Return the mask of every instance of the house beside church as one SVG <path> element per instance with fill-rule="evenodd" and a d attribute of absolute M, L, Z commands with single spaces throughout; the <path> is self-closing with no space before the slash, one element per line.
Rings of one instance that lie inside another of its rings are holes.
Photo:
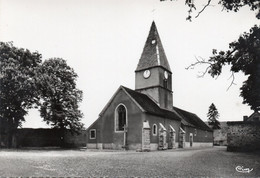
<path fill-rule="evenodd" d="M 260 113 L 257 111 L 256 111 L 253 113 L 248 117 L 249 116 L 244 116 L 243 119 L 243 121 L 247 122 L 248 121 L 253 121 L 260 122 Z"/>
<path fill-rule="evenodd" d="M 155 23 L 153 22 L 140 59 L 135 72 L 135 90 L 130 89 L 121 85 L 98 116 L 98 118 L 87 130 L 87 148 L 108 149 L 125 149 L 145 151 L 162 149 L 208 146 L 213 146 L 213 131 L 195 114 L 173 106 L 172 76 L 172 72 L 164 51 Z"/>
<path fill-rule="evenodd" d="M 227 150 L 230 151 L 253 151 L 260 150 L 260 112 L 256 111 L 253 113 L 248 117 L 249 116 L 244 116 L 242 121 L 237 121 L 227 122 L 228 127 L 227 138 Z"/>
<path fill-rule="evenodd" d="M 218 146 L 227 146 L 227 136 L 228 128 L 226 120 L 225 122 L 219 122 L 220 124 L 218 129 L 212 129 L 213 131 L 213 145 Z M 212 128 L 212 126 L 211 124 L 210 126 L 208 122 L 204 122 L 208 125 L 208 127 Z"/>

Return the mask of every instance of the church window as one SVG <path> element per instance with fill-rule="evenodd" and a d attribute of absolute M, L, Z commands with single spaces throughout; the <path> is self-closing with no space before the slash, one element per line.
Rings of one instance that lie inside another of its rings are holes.
<path fill-rule="evenodd" d="M 124 105 L 120 104 L 117 108 L 116 110 L 115 117 L 115 131 L 124 131 L 125 125 L 126 127 L 127 114 L 126 107 Z"/>
<path fill-rule="evenodd" d="M 91 129 L 90 132 L 90 139 L 96 139 L 96 129 Z"/>
<path fill-rule="evenodd" d="M 168 88 L 168 83 L 167 79 L 164 79 L 163 82 L 164 88 Z"/>
<path fill-rule="evenodd" d="M 157 125 L 155 124 L 154 123 L 152 132 L 155 137 L 157 134 Z"/>
<path fill-rule="evenodd" d="M 190 133 L 189 142 L 190 140 L 190 147 L 194 146 L 193 145 L 193 135 L 194 134 Z"/>

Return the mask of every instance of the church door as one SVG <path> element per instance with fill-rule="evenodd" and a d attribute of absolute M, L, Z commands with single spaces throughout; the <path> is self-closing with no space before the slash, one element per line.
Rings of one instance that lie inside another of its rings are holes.
<path fill-rule="evenodd" d="M 193 145 L 193 135 L 194 134 L 190 133 L 190 147 L 194 146 Z"/>

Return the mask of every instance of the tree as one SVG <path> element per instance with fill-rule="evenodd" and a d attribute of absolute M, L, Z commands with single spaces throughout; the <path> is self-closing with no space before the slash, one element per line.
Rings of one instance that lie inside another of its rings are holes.
<path fill-rule="evenodd" d="M 240 96 L 243 97 L 243 103 L 249 105 L 253 111 L 260 111 L 260 27 L 255 26 L 251 28 L 249 33 L 245 33 L 241 36 L 240 36 L 238 40 L 229 44 L 230 50 L 224 51 L 219 51 L 219 52 L 215 49 L 213 49 L 213 54 L 208 61 L 204 60 L 197 60 L 197 62 L 193 64 L 188 67 L 194 66 L 198 64 L 207 64 L 208 66 L 203 74 L 209 73 L 212 77 L 216 77 L 220 75 L 222 71 L 222 67 L 225 65 L 231 65 L 230 71 L 231 71 L 233 79 L 231 85 L 234 84 L 234 73 L 241 72 L 248 76 L 248 80 L 244 81 L 243 85 L 240 89 L 241 91 Z"/>
<path fill-rule="evenodd" d="M 47 59 L 49 60 L 44 61 L 38 71 L 38 85 L 40 93 L 41 100 L 40 105 L 40 114 L 43 119 L 47 124 L 51 125 L 55 128 L 59 128 L 62 132 L 61 138 L 67 128 L 72 132 L 78 132 L 82 129 L 83 125 L 80 121 L 83 115 L 79 109 L 79 104 L 82 100 L 82 92 L 76 88 L 76 81 L 77 75 L 72 68 L 67 65 L 65 60 L 59 58 Z"/>
<path fill-rule="evenodd" d="M 223 8 L 223 10 L 230 11 L 238 12 L 240 9 L 241 8 L 247 6 L 253 11 L 258 11 L 256 14 L 256 18 L 260 19 L 260 1 L 258 0 L 219 0 L 218 4 L 220 4 Z M 188 17 L 185 19 L 191 21 L 192 19 L 192 13 L 197 10 L 195 2 L 195 0 L 185 0 L 185 6 L 186 4 L 189 8 L 188 13 Z M 194 18 L 198 18 L 203 11 L 209 6 L 211 5 L 212 0 L 207 0 L 207 3 L 203 7 L 197 14 Z M 167 1 L 165 0 L 159 0 L 162 1 Z"/>
<path fill-rule="evenodd" d="M 209 108 L 208 114 L 207 115 L 210 127 L 211 125 L 212 127 L 212 129 L 220 129 L 220 124 L 218 120 L 219 116 L 218 110 L 217 110 L 216 106 L 212 103 Z"/>
<path fill-rule="evenodd" d="M 223 65 L 231 65 L 232 81 L 230 87 L 234 82 L 235 77 L 233 73 L 242 72 L 249 77 L 246 81 L 244 81 L 243 85 L 240 89 L 241 91 L 240 96 L 243 97 L 243 104 L 248 104 L 252 110 L 256 111 L 260 110 L 260 50 L 260 25 L 256 25 L 251 28 L 249 32 L 245 32 L 244 34 L 239 37 L 237 41 L 229 43 L 229 50 L 225 51 L 219 51 L 219 52 L 215 49 L 212 50 L 213 55 L 208 60 L 202 59 L 204 58 L 199 59 L 194 63 L 190 65 L 187 69 L 192 68 L 198 64 L 207 64 L 208 66 L 202 76 L 208 73 L 213 77 L 217 77 L 221 74 Z M 260 0 L 219 0 L 218 4 L 222 6 L 224 10 L 237 12 L 243 7 L 248 6 L 252 11 L 256 11 L 256 18 L 260 19 Z M 187 20 L 191 20 L 193 11 L 197 10 L 195 4 L 195 0 L 186 0 L 185 3 L 189 8 Z M 211 4 L 211 0 L 208 0 L 206 5 L 199 11 L 195 17 L 196 18 Z"/>
<path fill-rule="evenodd" d="M 14 47 L 11 42 L 3 43 L 5 42 L 0 42 L 0 109 L 1 129 L 1 133 L 7 133 L 7 147 L 14 147 L 15 145 L 16 131 L 23 121 L 28 109 L 32 108 L 34 104 L 39 100 L 38 96 L 35 83 L 36 79 L 36 71 L 41 62 L 41 55 L 37 52 L 33 52 L 33 53 L 26 49 Z"/>

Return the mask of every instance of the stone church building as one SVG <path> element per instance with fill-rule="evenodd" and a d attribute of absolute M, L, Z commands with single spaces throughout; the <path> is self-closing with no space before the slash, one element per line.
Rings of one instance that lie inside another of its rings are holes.
<path fill-rule="evenodd" d="M 130 89 L 121 85 L 98 116 L 98 118 L 87 130 L 87 148 L 108 149 L 126 149 L 143 151 L 189 147 L 213 146 L 213 132 L 197 115 L 173 106 L 172 76 L 172 72 L 164 51 L 155 23 L 153 22 L 139 62 L 135 71 L 135 90 Z"/>

